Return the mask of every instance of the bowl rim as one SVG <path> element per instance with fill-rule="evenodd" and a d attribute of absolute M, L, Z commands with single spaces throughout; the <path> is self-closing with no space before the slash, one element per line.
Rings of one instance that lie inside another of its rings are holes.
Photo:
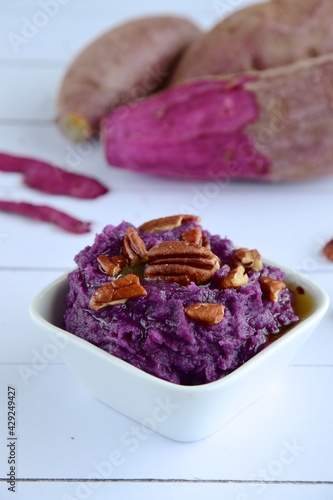
<path fill-rule="evenodd" d="M 244 377 L 257 364 L 264 358 L 271 357 L 277 349 L 289 343 L 296 335 L 300 335 L 305 329 L 310 328 L 313 323 L 317 323 L 325 314 L 329 306 L 329 297 L 326 291 L 319 285 L 303 275 L 284 266 L 267 259 L 262 259 L 265 264 L 278 267 L 285 273 L 287 281 L 298 286 L 304 287 L 313 301 L 313 309 L 307 316 L 293 326 L 285 333 L 230 373 L 219 379 L 205 384 L 187 386 L 173 383 L 146 372 L 107 352 L 86 340 L 81 338 L 50 322 L 41 312 L 40 306 L 45 296 L 57 290 L 64 285 L 68 278 L 68 274 L 76 268 L 62 274 L 58 278 L 42 288 L 34 297 L 29 306 L 29 312 L 34 322 L 44 327 L 45 329 L 61 335 L 81 346 L 81 348 L 87 349 L 106 360 L 122 370 L 142 379 L 147 382 L 156 386 L 173 392 L 180 396 L 200 397 L 204 394 L 219 390 L 221 386 L 226 386 L 232 384 L 238 379 Z"/>

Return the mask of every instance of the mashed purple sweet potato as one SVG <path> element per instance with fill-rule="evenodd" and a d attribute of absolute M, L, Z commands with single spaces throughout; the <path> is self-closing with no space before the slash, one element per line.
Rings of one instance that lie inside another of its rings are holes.
<path fill-rule="evenodd" d="M 134 231 L 142 247 L 147 249 L 148 254 L 141 255 L 137 248 L 137 241 L 131 240 L 130 251 L 134 254 L 130 259 L 124 249 L 124 239 L 133 225 L 123 221 L 118 227 L 108 225 L 101 234 L 97 235 L 94 244 L 81 251 L 75 258 L 77 269 L 69 274 L 70 291 L 67 297 L 67 308 L 64 319 L 67 330 L 112 354 L 153 375 L 177 384 L 194 385 L 212 382 L 228 374 L 248 360 L 269 343 L 272 334 L 277 334 L 286 326 L 299 320 L 292 308 L 292 293 L 283 283 L 284 273 L 277 268 L 263 264 L 256 267 L 246 263 L 243 270 L 247 283 L 234 285 L 230 281 L 235 264 L 235 248 L 229 239 L 213 236 L 202 229 L 197 220 L 185 217 L 177 227 L 147 231 L 144 225 Z M 96 308 L 92 307 L 92 297 L 105 295 L 103 286 L 118 281 L 126 275 L 136 275 L 145 294 L 140 296 L 133 296 L 121 302 L 111 299 Z M 203 235 L 201 241 L 186 243 L 185 248 L 198 252 L 203 245 L 206 249 L 205 257 L 185 257 L 174 253 L 161 260 L 150 250 L 162 242 L 171 242 L 182 241 L 185 233 L 192 236 L 194 227 Z M 194 304 L 221 304 L 222 319 L 214 324 L 191 318 L 186 312 L 186 308 Z M 212 275 L 205 283 L 198 284 L 191 279 L 188 284 L 179 284 L 179 273 L 183 274 L 187 265 L 200 268 L 209 268 Z M 102 255 L 110 259 L 115 256 L 124 260 L 123 267 L 113 276 L 106 273 L 97 259 Z M 268 277 L 268 282 L 281 287 L 273 297 L 264 287 L 261 277 Z M 147 267 L 154 264 L 154 273 L 146 273 Z M 207 263 L 202 260 L 208 256 L 211 260 Z M 216 260 L 210 258 L 211 252 Z"/>

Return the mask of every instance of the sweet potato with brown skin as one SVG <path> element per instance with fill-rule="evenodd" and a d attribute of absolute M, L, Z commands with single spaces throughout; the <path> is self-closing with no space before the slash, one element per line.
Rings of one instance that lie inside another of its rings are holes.
<path fill-rule="evenodd" d="M 247 179 L 272 182 L 305 180 L 333 173 L 333 54 L 297 62 L 291 65 L 240 75 L 199 79 L 172 87 L 146 99 L 125 112 L 122 108 L 117 109 L 104 121 L 103 132 L 107 159 L 111 165 L 157 175 L 185 179 Z"/>
<path fill-rule="evenodd" d="M 220 22 L 210 31 L 200 36 L 183 54 L 175 68 L 170 83 L 174 84 L 197 77 L 209 75 L 218 75 L 255 70 L 261 70 L 290 64 L 297 61 L 333 52 L 333 0 L 272 0 L 262 4 L 257 4 L 240 10 Z"/>
<path fill-rule="evenodd" d="M 90 138 L 98 132 L 101 119 L 114 108 L 143 97 L 157 90 L 169 75 L 176 61 L 182 52 L 200 33 L 200 29 L 187 19 L 171 16 L 162 16 L 137 19 L 118 26 L 99 37 L 85 48 L 73 61 L 65 74 L 58 94 L 56 122 L 65 135 L 73 141 L 82 141 Z"/>

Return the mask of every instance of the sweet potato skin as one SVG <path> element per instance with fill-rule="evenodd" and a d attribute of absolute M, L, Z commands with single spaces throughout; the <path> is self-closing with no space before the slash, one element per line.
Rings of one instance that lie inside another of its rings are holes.
<path fill-rule="evenodd" d="M 175 68 L 169 84 L 174 84 L 197 77 L 266 69 L 291 64 L 297 61 L 333 52 L 333 0 L 272 0 L 261 4 L 256 4 L 238 11 L 220 22 L 208 32 L 203 34 L 186 49 Z"/>
<path fill-rule="evenodd" d="M 137 104 L 135 108 L 127 109 L 127 114 L 120 108 L 104 120 L 103 135 L 107 159 L 111 165 L 151 174 L 182 179 L 247 179 L 269 182 L 281 182 L 300 181 L 333 173 L 333 54 L 297 62 L 291 65 L 236 76 L 214 77 L 199 79 L 172 87 Z"/>
<path fill-rule="evenodd" d="M 252 138 L 257 150 L 270 160 L 270 168 L 262 180 L 273 182 L 303 181 L 333 174 L 333 53 L 308 60 L 304 60 L 281 68 L 275 68 L 258 73 L 258 81 L 247 84 L 247 90 L 255 93 L 257 103 L 260 109 L 260 118 L 247 127 L 245 132 Z"/>
<path fill-rule="evenodd" d="M 115 107 L 143 97 L 157 90 L 169 75 L 176 60 L 187 45 L 193 41 L 200 33 L 200 29 L 187 19 L 173 16 L 160 16 L 136 19 L 115 27 L 99 37 L 78 54 L 66 71 L 58 93 L 56 122 L 61 130 L 70 138 L 77 141 L 88 139 L 98 132 L 101 119 Z"/>

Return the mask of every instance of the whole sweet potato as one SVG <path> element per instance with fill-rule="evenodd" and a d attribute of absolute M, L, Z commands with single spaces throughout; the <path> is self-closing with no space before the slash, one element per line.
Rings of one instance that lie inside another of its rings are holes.
<path fill-rule="evenodd" d="M 157 175 L 186 179 L 250 179 L 262 181 L 297 181 L 333 173 L 333 54 L 302 61 L 287 66 L 239 75 L 199 79 L 172 87 L 146 99 L 130 109 L 117 108 L 104 122 L 103 135 L 107 159 L 111 165 Z"/>
<path fill-rule="evenodd" d="M 183 54 L 175 68 L 170 83 L 174 84 L 200 76 L 213 75 L 219 75 L 254 70 L 260 70 L 290 64 L 297 61 L 333 52 L 333 0 L 272 0 L 268 2 L 254 5 L 240 10 L 220 22 L 210 31 L 200 36 Z"/>
<path fill-rule="evenodd" d="M 199 35 L 200 29 L 186 19 L 172 16 L 161 16 L 137 19 L 126 23 L 108 31 L 86 47 L 74 60 L 65 74 L 58 94 L 56 122 L 65 135 L 75 142 L 85 140 L 96 134 L 99 129 L 100 120 L 115 107 L 143 97 L 157 90 L 165 79 L 170 76 L 171 69 L 185 47 Z"/>

